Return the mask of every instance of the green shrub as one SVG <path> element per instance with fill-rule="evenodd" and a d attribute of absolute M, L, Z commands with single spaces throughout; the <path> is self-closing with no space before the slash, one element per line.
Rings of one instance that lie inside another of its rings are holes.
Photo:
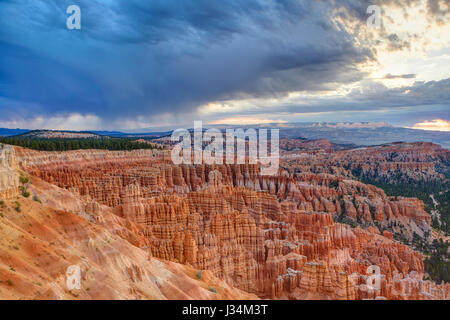
<path fill-rule="evenodd" d="M 23 196 L 27 198 L 31 195 L 30 194 L 27 190 L 30 183 L 31 183 L 29 177 L 23 176 L 22 175 L 19 177 L 19 181 L 22 185 L 20 187 L 21 191 Z"/>
<path fill-rule="evenodd" d="M 24 185 L 24 184 L 28 184 L 30 181 L 30 179 L 28 177 L 24 176 L 20 176 L 19 179 L 20 183 Z"/>
<path fill-rule="evenodd" d="M 196 275 L 197 279 L 202 280 L 203 278 L 203 276 L 202 271 L 198 271 Z"/>
<path fill-rule="evenodd" d="M 210 291 L 217 294 L 218 292 L 217 291 L 214 287 L 210 287 L 209 290 Z"/>

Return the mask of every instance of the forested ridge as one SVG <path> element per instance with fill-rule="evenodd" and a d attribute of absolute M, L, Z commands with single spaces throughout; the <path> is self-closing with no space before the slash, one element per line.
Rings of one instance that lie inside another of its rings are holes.
<path fill-rule="evenodd" d="M 435 181 L 410 181 L 407 183 L 389 183 L 386 181 L 377 181 L 364 177 L 359 177 L 362 182 L 374 185 L 384 190 L 388 196 L 395 196 L 414 197 L 424 201 L 425 209 L 429 214 L 433 210 L 437 210 L 440 215 L 440 222 L 434 217 L 432 221 L 432 227 L 442 232 L 449 237 L 450 233 L 450 184 L 448 180 L 443 182 Z M 404 239 L 398 238 L 397 239 L 407 244 L 412 246 L 426 255 L 424 262 L 425 271 L 432 280 L 439 282 L 443 281 L 450 282 L 450 266 L 449 241 L 438 240 L 434 239 L 431 243 L 420 237 L 415 234 L 411 244 Z M 433 195 L 438 204 L 435 205 L 430 195 Z"/>
<path fill-rule="evenodd" d="M 0 142 L 6 144 L 14 145 L 40 151 L 64 151 L 86 149 L 124 150 L 149 149 L 161 149 L 162 147 L 154 144 L 138 141 L 133 138 L 115 138 L 107 137 L 85 138 L 32 138 L 16 136 L 14 137 L 0 137 Z"/>

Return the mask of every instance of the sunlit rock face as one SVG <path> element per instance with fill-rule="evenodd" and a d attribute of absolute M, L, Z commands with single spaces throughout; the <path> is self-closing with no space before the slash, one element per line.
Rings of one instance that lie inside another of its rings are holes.
<path fill-rule="evenodd" d="M 19 177 L 14 169 L 16 165 L 15 160 L 15 152 L 13 147 L 6 145 L 0 144 L 0 199 L 6 199 L 11 198 L 17 195 L 19 190 Z"/>
<path fill-rule="evenodd" d="M 151 230 L 144 225 L 120 217 L 114 208 L 103 205 L 87 196 L 83 197 L 78 194 L 46 182 L 34 176 L 30 176 L 33 183 L 27 188 L 33 197 L 25 198 L 15 193 L 13 198 L 2 198 L 0 209 L 0 299 L 7 299 L 234 299 L 257 299 L 258 297 L 231 286 L 208 270 L 201 271 L 191 266 L 153 257 L 147 248 L 151 243 Z M 69 288 L 66 281 L 68 268 L 76 266 L 81 270 L 80 287 Z M 20 173 L 14 170 L 14 153 L 9 149 L 6 160 L 2 160 L 2 174 L 7 173 L 18 177 Z M 190 245 L 186 236 L 186 246 Z"/>
<path fill-rule="evenodd" d="M 300 150 L 288 151 L 283 152 L 284 165 L 289 171 L 296 172 L 328 173 L 341 176 L 351 177 L 355 175 L 390 183 L 399 183 L 411 181 L 438 181 L 444 179 L 445 175 L 438 170 L 449 166 L 450 160 L 450 151 L 436 144 L 426 142 L 406 143 L 400 142 L 377 146 L 338 151 L 327 147 L 319 150 L 304 147 Z"/>
<path fill-rule="evenodd" d="M 61 188 L 79 202 L 70 206 L 76 213 L 108 226 L 110 230 L 152 257 L 188 266 L 197 270 L 206 270 L 232 287 L 263 298 L 282 299 L 364 299 L 368 298 L 413 299 L 445 298 L 449 296 L 449 287 L 423 280 L 423 255 L 392 239 L 394 233 L 402 228 L 407 233 L 425 233 L 429 231 L 430 217 L 423 209 L 423 203 L 417 199 L 388 197 L 381 189 L 352 180 L 343 166 L 333 172 L 315 172 L 313 165 L 304 163 L 295 171 L 281 169 L 277 176 L 261 176 L 257 165 L 191 165 L 174 166 L 164 152 L 138 151 L 129 152 L 87 151 L 76 151 L 61 153 L 38 152 L 17 149 L 17 161 L 36 181 L 36 192 L 45 188 L 48 192 L 41 192 L 45 204 L 54 207 L 69 206 L 54 194 Z M 368 267 L 378 265 L 380 272 L 379 287 L 368 286 Z M 353 222 L 357 227 L 335 222 L 343 220 Z"/>

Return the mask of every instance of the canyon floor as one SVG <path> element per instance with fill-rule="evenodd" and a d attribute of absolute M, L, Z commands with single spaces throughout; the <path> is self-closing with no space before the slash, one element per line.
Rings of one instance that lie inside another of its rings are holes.
<path fill-rule="evenodd" d="M 61 152 L 44 152 L 3 145 L 0 156 L 0 297 L 6 299 L 348 299 L 450 299 L 450 283 L 428 280 L 424 266 L 425 255 L 410 244 L 418 237 L 426 244 L 445 237 L 432 228 L 432 219 L 423 202 L 416 198 L 387 195 L 381 188 L 365 183 L 367 179 L 389 183 L 424 181 L 447 182 L 441 168 L 448 168 L 450 152 L 432 143 L 402 143 L 341 151 L 325 140 L 309 141 L 287 139 L 281 141 L 282 154 L 279 173 L 274 176 L 262 176 L 258 164 L 232 165 L 173 165 L 167 150 L 108 151 L 104 150 L 84 150 Z M 81 289 L 67 290 L 66 271 L 70 265 L 80 266 L 82 273 Z M 374 265 L 379 272 L 377 285 L 368 285 Z M 19 177 L 26 177 L 31 181 L 25 186 Z"/>

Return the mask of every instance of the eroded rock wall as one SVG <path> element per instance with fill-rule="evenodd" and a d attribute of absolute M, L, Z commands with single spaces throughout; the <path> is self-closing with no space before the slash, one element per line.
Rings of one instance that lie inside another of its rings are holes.
<path fill-rule="evenodd" d="M 15 151 L 12 146 L 0 144 L 0 199 L 8 199 L 13 197 L 17 195 L 19 191 L 19 177 L 15 170 L 16 163 L 15 156 Z"/>
<path fill-rule="evenodd" d="M 308 298 L 333 299 L 358 299 L 384 297 L 391 299 L 414 299 L 447 298 L 449 294 L 448 285 L 439 286 L 423 279 L 423 255 L 394 240 L 391 233 L 383 228 L 392 224 L 407 225 L 423 232 L 428 231 L 430 219 L 421 202 L 416 199 L 387 197 L 381 189 L 331 174 L 306 172 L 293 174 L 283 171 L 275 177 L 261 176 L 257 165 L 175 166 L 162 155 L 137 152 L 117 153 L 98 151 L 93 155 L 84 155 L 82 151 L 67 154 L 45 153 L 32 156 L 29 151 L 21 151 L 19 157 L 20 164 L 31 175 L 69 191 L 87 202 L 84 213 L 95 214 L 101 219 L 105 208 L 110 208 L 121 219 L 139 227 L 134 231 L 125 231 L 127 241 L 144 249 L 154 257 L 190 266 L 196 269 L 207 270 L 230 285 L 265 298 L 303 299 Z M 367 286 L 367 268 L 372 265 L 379 266 L 382 278 L 378 290 Z M 334 222 L 342 217 L 360 223 L 364 229 Z"/>

